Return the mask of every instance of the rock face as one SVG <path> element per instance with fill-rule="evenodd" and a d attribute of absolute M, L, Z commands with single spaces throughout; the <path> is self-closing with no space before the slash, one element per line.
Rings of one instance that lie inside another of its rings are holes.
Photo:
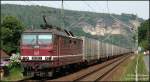
<path fill-rule="evenodd" d="M 131 20 L 129 21 L 131 26 L 133 27 L 133 30 L 135 30 L 139 27 L 141 22 L 140 23 L 137 19 L 135 20 Z"/>
<path fill-rule="evenodd" d="M 84 24 L 81 24 L 81 26 L 84 32 L 89 33 L 92 35 L 97 35 L 104 36 L 106 34 L 112 34 L 116 35 L 123 34 L 124 33 L 123 29 L 124 31 L 124 28 L 133 29 L 131 30 L 136 30 L 138 26 L 139 26 L 141 22 L 140 22 L 137 20 L 130 20 L 128 26 L 131 26 L 129 27 L 124 26 L 121 22 L 115 21 L 112 23 L 113 24 L 109 26 L 105 24 L 107 23 L 103 20 L 101 19 L 99 20 L 98 20 L 95 26 L 95 27 L 89 24 L 84 22 Z M 130 28 L 131 27 L 133 28 Z"/>

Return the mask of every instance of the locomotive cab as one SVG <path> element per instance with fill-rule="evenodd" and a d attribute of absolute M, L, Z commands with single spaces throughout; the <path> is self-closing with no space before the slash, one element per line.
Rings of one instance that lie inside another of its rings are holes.
<path fill-rule="evenodd" d="M 83 42 L 82 39 L 74 37 L 73 33 L 72 32 L 65 29 L 58 28 L 48 24 L 44 15 L 43 18 L 45 23 L 44 27 L 43 24 L 41 27 L 44 29 L 30 29 L 25 31 L 22 35 L 20 46 L 21 57 L 21 61 L 24 68 L 24 73 L 22 74 L 29 76 L 37 75 L 40 76 L 53 76 L 53 74 L 61 69 L 62 69 L 71 65 L 82 62 L 83 61 L 82 58 L 83 54 L 82 53 L 82 46 Z"/>
<path fill-rule="evenodd" d="M 22 34 L 21 47 L 21 52 L 22 54 L 21 59 L 24 60 L 46 60 L 50 59 L 50 55 L 51 55 L 54 53 L 52 52 L 53 48 L 53 39 L 54 35 L 50 33 L 24 33 Z"/>
<path fill-rule="evenodd" d="M 74 37 L 68 36 L 69 33 L 63 30 L 51 29 L 38 29 L 34 30 L 28 30 L 23 33 L 21 39 L 20 48 L 21 54 L 21 58 L 22 64 L 24 68 L 24 73 L 29 72 L 27 73 L 32 73 L 34 74 L 28 74 L 31 75 L 38 73 L 43 74 L 51 76 L 52 74 L 50 73 L 54 72 L 67 65 L 74 64 L 82 61 L 82 40 L 78 38 Z M 42 76 L 44 75 L 39 75 Z"/>
<path fill-rule="evenodd" d="M 39 74 L 41 75 L 39 76 L 44 76 L 40 74 L 44 74 L 43 73 L 43 69 L 45 73 L 45 74 L 50 72 L 47 72 L 48 68 L 52 66 L 52 63 L 51 62 L 53 61 L 52 56 L 56 56 L 57 54 L 57 49 L 55 47 L 57 46 L 53 44 L 57 41 L 54 42 L 54 40 L 56 36 L 54 33 L 49 30 L 42 29 L 38 30 L 27 30 L 22 34 L 21 39 L 20 47 L 21 57 L 22 66 L 24 67 L 24 72 L 22 73 L 26 76 L 31 76 Z"/>

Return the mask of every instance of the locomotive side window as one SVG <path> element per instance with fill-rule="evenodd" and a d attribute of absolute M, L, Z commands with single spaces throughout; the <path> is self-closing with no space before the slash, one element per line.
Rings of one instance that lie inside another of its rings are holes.
<path fill-rule="evenodd" d="M 52 43 L 52 35 L 38 35 L 38 44 L 48 44 Z"/>
<path fill-rule="evenodd" d="M 67 45 L 68 43 L 68 39 L 66 38 L 64 38 L 64 45 Z"/>
<path fill-rule="evenodd" d="M 25 44 L 36 44 L 36 35 L 23 35 L 22 38 L 22 43 Z"/>
<path fill-rule="evenodd" d="M 74 41 L 74 44 L 76 44 L 76 41 Z"/>
<path fill-rule="evenodd" d="M 63 42 L 64 48 L 68 48 L 69 46 L 69 38 L 65 37 L 64 38 L 64 44 Z"/>
<path fill-rule="evenodd" d="M 69 41 L 70 45 L 72 42 L 70 39 Z"/>
<path fill-rule="evenodd" d="M 54 45 L 57 45 L 57 43 L 59 36 L 55 35 L 53 35 L 53 39 Z"/>

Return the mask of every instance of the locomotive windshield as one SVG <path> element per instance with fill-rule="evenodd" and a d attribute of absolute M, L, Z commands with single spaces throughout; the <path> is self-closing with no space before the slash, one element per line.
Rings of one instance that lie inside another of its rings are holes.
<path fill-rule="evenodd" d="M 25 44 L 36 44 L 36 35 L 23 35 L 22 38 L 22 43 Z"/>
<path fill-rule="evenodd" d="M 52 35 L 38 35 L 38 44 L 48 44 L 52 43 Z"/>
<path fill-rule="evenodd" d="M 50 34 L 35 34 L 37 35 L 29 34 L 23 34 L 22 39 L 22 43 L 25 44 L 38 44 L 36 43 L 41 44 L 48 44 L 52 43 L 52 35 Z"/>

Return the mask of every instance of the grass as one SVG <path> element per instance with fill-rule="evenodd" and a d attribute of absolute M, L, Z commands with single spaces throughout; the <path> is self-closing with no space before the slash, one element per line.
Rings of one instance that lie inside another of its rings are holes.
<path fill-rule="evenodd" d="M 11 81 L 16 81 L 24 78 L 23 77 L 23 76 L 21 72 L 21 68 L 17 67 L 13 68 L 10 70 L 10 72 L 9 76 L 3 78 L 2 81 L 6 81 L 4 82 Z"/>
<path fill-rule="evenodd" d="M 131 62 L 131 63 L 128 64 L 125 71 L 122 76 L 120 80 L 123 81 L 135 81 L 135 77 L 136 73 L 135 75 L 136 68 L 137 59 L 138 57 L 138 75 L 144 75 L 148 75 L 148 71 L 147 71 L 143 58 L 143 54 L 140 54 L 136 56 Z M 150 76 L 139 76 L 138 79 L 138 80 L 143 81 L 147 81 L 150 79 L 148 77 Z M 144 77 L 146 78 L 143 78 Z"/>
<path fill-rule="evenodd" d="M 143 58 L 144 55 L 142 54 L 140 54 L 139 60 L 141 60 L 137 63 L 139 63 L 138 68 L 139 69 L 141 70 L 138 70 L 138 73 L 141 74 L 147 74 L 148 76 L 148 72 L 145 65 Z"/>

